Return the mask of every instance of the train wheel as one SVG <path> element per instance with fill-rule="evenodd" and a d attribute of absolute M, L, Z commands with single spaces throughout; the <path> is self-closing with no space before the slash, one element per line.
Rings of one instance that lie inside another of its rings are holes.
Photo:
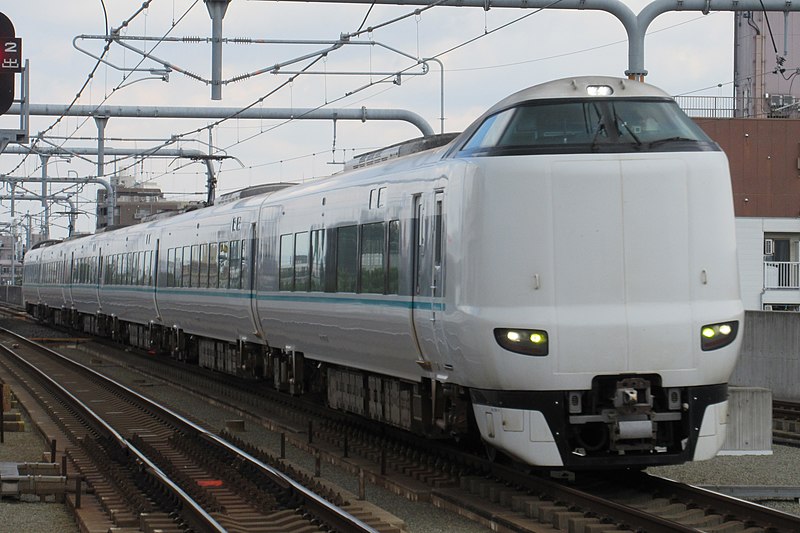
<path fill-rule="evenodd" d="M 483 443 L 485 452 L 488 460 L 493 463 L 497 462 L 501 454 L 497 449 L 497 448 L 490 444 L 484 441 Z"/>

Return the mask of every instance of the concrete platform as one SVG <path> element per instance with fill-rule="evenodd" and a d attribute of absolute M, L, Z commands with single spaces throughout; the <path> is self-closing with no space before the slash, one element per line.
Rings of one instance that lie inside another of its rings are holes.
<path fill-rule="evenodd" d="M 728 431 L 726 440 L 719 455 L 772 455 L 772 391 L 766 388 L 752 387 L 729 387 Z"/>

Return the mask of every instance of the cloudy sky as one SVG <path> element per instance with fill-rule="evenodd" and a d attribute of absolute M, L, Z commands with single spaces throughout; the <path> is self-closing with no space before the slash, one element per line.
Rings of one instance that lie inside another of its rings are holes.
<path fill-rule="evenodd" d="M 130 68 L 159 69 L 161 65 L 115 43 L 110 47 L 103 63 L 88 80 L 103 50 L 106 27 L 119 29 L 126 43 L 203 78 L 210 78 L 211 50 L 207 43 L 157 41 L 161 38 L 210 37 L 211 21 L 203 0 L 153 0 L 140 12 L 142 1 L 102 0 L 30 0 L 3 3 L 2 11 L 11 19 L 23 41 L 24 57 L 30 61 L 31 104 L 69 104 L 79 94 L 79 105 L 214 107 L 313 108 L 376 108 L 409 110 L 419 114 L 439 133 L 442 86 L 439 65 L 432 62 L 425 76 L 412 58 L 438 57 L 444 67 L 445 131 L 460 131 L 496 101 L 517 90 L 552 79 L 587 74 L 623 76 L 627 66 L 627 38 L 621 23 L 609 13 L 589 11 L 433 7 L 414 16 L 412 7 L 232 0 L 224 20 L 224 37 L 272 40 L 282 44 L 225 44 L 223 79 L 230 79 L 316 52 L 326 45 L 294 41 L 329 41 L 370 26 L 377 28 L 352 39 L 356 43 L 331 52 L 326 57 L 305 59 L 283 69 L 284 75 L 267 73 L 224 85 L 222 101 L 212 101 L 210 86 L 173 70 L 166 82 L 148 72 L 130 72 Z M 408 122 L 337 122 L 335 139 L 332 121 L 227 120 L 213 129 L 213 150 L 233 157 L 217 164 L 220 194 L 259 183 L 306 180 L 338 171 L 340 162 L 359 153 L 420 135 Z M 732 13 L 666 13 L 651 25 L 645 45 L 646 80 L 671 94 L 732 95 L 733 19 Z M 147 149 L 175 138 L 180 140 L 170 146 L 208 151 L 208 120 L 127 119 L 111 118 L 106 129 L 107 147 Z M 202 199 L 205 186 L 205 168 L 201 164 L 169 159 L 134 160 L 127 158 L 106 165 L 106 175 L 118 172 L 166 191 L 169 198 Z M 65 148 L 96 147 L 97 130 L 93 119 L 55 117 L 31 117 L 31 137 L 45 130 L 47 142 Z M 97 170 L 91 160 L 52 158 L 47 168 L 49 177 L 96 176 Z M 18 176 L 41 176 L 41 158 L 4 154 L 0 158 L 0 173 Z M 67 190 L 82 211 L 94 212 L 95 186 Z M 79 216 L 78 230 L 91 231 L 95 224 L 93 213 Z M 39 215 L 42 206 L 19 201 L 18 211 Z M 63 236 L 66 219 L 56 216 L 52 233 Z M 0 222 L 10 222 L 9 201 L 2 201 Z M 398 86 L 383 75 L 407 69 Z M 16 127 L 19 119 L 7 116 L 0 119 L 0 127 Z M 648 2 L 637 0 L 624 2 L 637 14 Z M 290 73 L 305 69 L 310 72 L 289 83 Z"/>

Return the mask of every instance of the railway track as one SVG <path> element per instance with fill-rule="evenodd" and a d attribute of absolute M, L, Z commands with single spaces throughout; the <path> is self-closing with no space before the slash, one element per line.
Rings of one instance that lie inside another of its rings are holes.
<path fill-rule="evenodd" d="M 800 403 L 796 402 L 780 400 L 773 400 L 773 441 L 777 443 L 795 446 L 800 446 Z"/>
<path fill-rule="evenodd" d="M 184 417 L 103 376 L 52 351 L 6 330 L 0 330 L 1 361 L 7 373 L 57 419 L 67 445 L 64 450 L 73 471 L 77 471 L 87 483 L 114 528 L 138 527 L 145 531 L 276 531 L 311 531 L 315 530 L 372 532 L 379 531 L 341 508 L 348 504 L 340 498 L 333 504 L 280 472 L 264 460 L 255 458 Z"/>
<path fill-rule="evenodd" d="M 111 351 L 94 343 L 71 346 L 68 351 L 86 359 L 108 357 L 109 364 L 125 366 L 148 376 L 137 381 L 167 380 L 169 387 L 182 387 L 219 405 L 225 405 L 248 423 L 261 423 L 271 429 L 285 434 L 289 445 L 308 454 L 309 461 L 334 465 L 413 501 L 426 502 L 466 517 L 494 531 L 522 532 L 561 531 L 593 532 L 626 529 L 638 531 L 766 531 L 800 531 L 800 518 L 709 492 L 641 474 L 598 476 L 579 476 L 576 481 L 560 481 L 486 461 L 474 455 L 426 441 L 420 441 L 354 421 L 349 417 L 327 416 L 307 406 L 298 408 L 283 395 L 272 395 L 259 385 L 208 374 L 200 370 L 122 350 Z M 225 437 L 256 458 L 269 453 L 262 443 L 248 440 L 248 432 Z"/>

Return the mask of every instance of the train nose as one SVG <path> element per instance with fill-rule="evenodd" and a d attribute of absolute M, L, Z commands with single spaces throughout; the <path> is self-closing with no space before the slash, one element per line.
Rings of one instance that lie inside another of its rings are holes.
<path fill-rule="evenodd" d="M 554 263 L 560 266 L 555 275 L 555 299 L 558 303 L 558 330 L 551 333 L 558 341 L 558 371 L 566 373 L 636 372 L 644 369 L 687 369 L 695 367 L 691 357 L 676 357 L 675 354 L 693 354 L 694 347 L 691 300 L 693 290 L 699 290 L 700 272 L 693 272 L 691 251 L 697 236 L 693 234 L 688 169 L 685 161 L 667 156 L 656 165 L 644 160 L 613 161 L 605 160 L 592 161 L 592 172 L 586 173 L 587 162 L 560 162 L 553 165 L 553 191 Z"/>

